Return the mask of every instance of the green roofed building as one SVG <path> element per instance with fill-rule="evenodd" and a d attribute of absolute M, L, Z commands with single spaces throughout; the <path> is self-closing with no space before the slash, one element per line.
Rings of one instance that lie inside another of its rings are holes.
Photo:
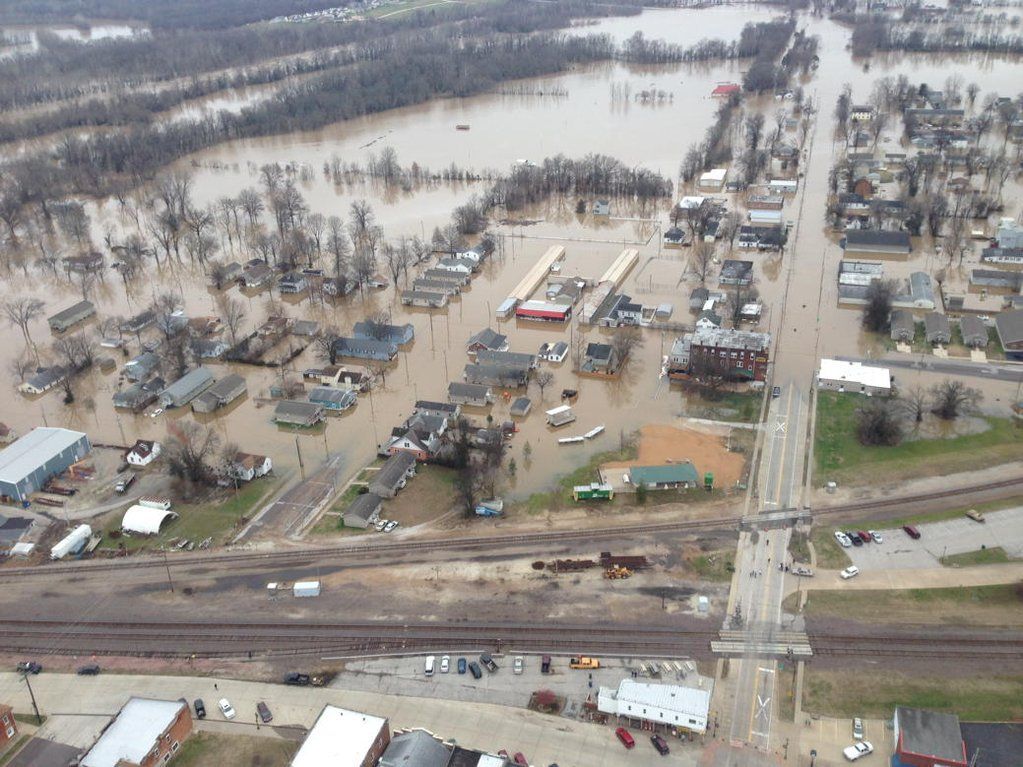
<path fill-rule="evenodd" d="M 696 468 L 690 463 L 680 463 L 660 466 L 637 466 L 629 468 L 629 477 L 631 484 L 637 487 L 642 486 L 650 490 L 667 489 L 684 489 L 697 487 L 699 480 Z"/>

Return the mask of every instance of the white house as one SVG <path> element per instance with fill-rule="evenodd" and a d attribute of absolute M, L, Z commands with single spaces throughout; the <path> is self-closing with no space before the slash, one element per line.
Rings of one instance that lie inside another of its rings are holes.
<path fill-rule="evenodd" d="M 272 469 L 272 460 L 267 456 L 237 452 L 228 468 L 228 477 L 243 481 L 249 481 L 267 475 Z"/>
<path fill-rule="evenodd" d="M 126 462 L 130 465 L 136 467 L 142 467 L 147 466 L 155 460 L 161 453 L 162 448 L 159 442 L 144 440 L 138 440 L 135 444 L 128 452 L 125 457 Z"/>
<path fill-rule="evenodd" d="M 695 679 L 695 684 L 679 685 L 655 684 L 626 679 L 622 680 L 617 689 L 601 687 L 598 694 L 598 710 L 624 720 L 647 722 L 701 734 L 706 732 L 713 684 L 713 679 L 690 674 L 690 679 Z"/>

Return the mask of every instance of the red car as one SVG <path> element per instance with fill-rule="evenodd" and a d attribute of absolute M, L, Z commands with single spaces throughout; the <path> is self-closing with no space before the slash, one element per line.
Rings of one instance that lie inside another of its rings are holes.
<path fill-rule="evenodd" d="M 628 730 L 623 727 L 620 727 L 615 730 L 616 735 L 626 749 L 630 749 L 635 746 L 635 742 Z"/>
<path fill-rule="evenodd" d="M 513 758 L 514 763 L 523 767 L 529 767 L 528 762 L 525 757 L 521 752 L 516 752 Z"/>
<path fill-rule="evenodd" d="M 873 536 L 869 532 L 865 531 L 857 531 L 859 536 L 860 536 L 864 543 L 868 543 L 873 542 Z"/>
<path fill-rule="evenodd" d="M 910 525 L 904 525 L 903 530 L 913 539 L 921 539 L 921 534 L 918 529 L 914 526 Z"/>

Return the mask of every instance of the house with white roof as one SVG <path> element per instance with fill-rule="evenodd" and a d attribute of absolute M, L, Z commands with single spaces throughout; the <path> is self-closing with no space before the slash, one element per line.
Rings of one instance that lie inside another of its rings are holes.
<path fill-rule="evenodd" d="M 125 704 L 115 718 L 80 762 L 81 767 L 147 767 L 168 762 L 192 731 L 192 720 L 188 704 L 183 699 L 171 701 L 132 697 Z"/>
<path fill-rule="evenodd" d="M 390 742 L 390 731 L 388 719 L 349 710 L 326 704 L 291 762 L 291 767 L 372 767 L 384 752 Z"/>

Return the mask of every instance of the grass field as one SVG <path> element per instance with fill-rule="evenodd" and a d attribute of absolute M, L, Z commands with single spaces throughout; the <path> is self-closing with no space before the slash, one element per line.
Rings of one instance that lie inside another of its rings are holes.
<path fill-rule="evenodd" d="M 991 626 L 1023 627 L 1023 587 L 1015 584 L 958 588 L 890 590 L 827 591 L 811 591 L 804 612 L 808 617 L 825 618 L 854 616 L 865 623 L 890 623 L 930 625 Z"/>
<path fill-rule="evenodd" d="M 834 537 L 834 528 L 814 525 L 810 536 L 814 546 L 817 560 L 817 567 L 824 569 L 841 569 L 850 565 L 851 561 L 845 551 L 837 542 Z"/>
<path fill-rule="evenodd" d="M 855 436 L 856 410 L 868 400 L 858 395 L 823 391 L 818 393 L 817 418 L 814 446 L 815 470 L 819 481 L 836 481 L 849 484 L 873 483 L 944 472 L 947 465 L 945 459 L 953 460 L 954 470 L 958 472 L 987 467 L 1019 458 L 1023 451 L 1023 428 L 1011 419 L 987 417 L 988 428 L 982 432 L 944 439 L 924 439 L 908 441 L 893 447 L 863 446 Z"/>
<path fill-rule="evenodd" d="M 154 536 L 126 536 L 112 537 L 111 533 L 119 531 L 124 511 L 119 511 L 109 516 L 104 529 L 104 537 L 100 547 L 115 548 L 122 545 L 129 550 L 157 547 L 173 539 L 188 539 L 197 543 L 208 537 L 213 538 L 214 545 L 224 542 L 228 534 L 234 531 L 240 519 L 254 514 L 262 500 L 278 490 L 284 479 L 264 478 L 244 484 L 237 490 L 229 489 L 216 491 L 210 499 L 198 504 L 177 505 L 172 508 L 180 517 L 167 523 L 159 534 Z"/>
<path fill-rule="evenodd" d="M 961 719 L 973 721 L 1012 721 L 1023 717 L 1023 675 L 988 675 L 951 678 L 941 674 L 930 677 L 912 676 L 888 670 L 884 672 L 840 671 L 821 670 L 809 664 L 804 673 L 803 710 L 815 714 L 846 718 L 857 716 L 888 719 L 897 705 L 958 714 Z"/>
<path fill-rule="evenodd" d="M 207 732 L 197 732 L 185 741 L 173 761 L 174 767 L 217 767 L 221 765 L 230 765 L 230 767 L 287 767 L 299 744 L 293 741 L 262 737 L 215 734 Z"/>
<path fill-rule="evenodd" d="M 734 567 L 735 548 L 702 554 L 687 560 L 687 564 L 702 580 L 717 581 L 727 581 L 731 580 Z"/>
<path fill-rule="evenodd" d="M 974 551 L 951 555 L 940 558 L 941 563 L 946 566 L 965 566 L 1006 563 L 1012 561 L 1005 550 L 1001 547 L 993 547 Z"/>
<path fill-rule="evenodd" d="M 691 417 L 730 422 L 752 423 L 758 421 L 764 396 L 763 392 L 722 392 L 717 399 L 706 399 L 695 394 L 687 395 L 685 414 Z"/>

